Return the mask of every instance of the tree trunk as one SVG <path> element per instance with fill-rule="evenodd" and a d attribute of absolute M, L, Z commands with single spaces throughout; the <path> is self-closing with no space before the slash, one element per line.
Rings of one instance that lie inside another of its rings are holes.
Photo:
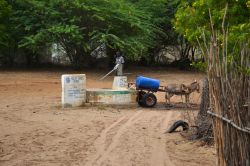
<path fill-rule="evenodd" d="M 209 93 L 209 87 L 208 78 L 205 78 L 203 82 L 203 86 L 201 100 L 200 109 L 198 114 L 196 123 L 198 127 L 196 134 L 196 136 L 198 139 L 202 139 L 204 141 L 209 144 L 213 143 L 213 135 L 212 120 L 211 118 L 207 112 L 210 106 Z"/>

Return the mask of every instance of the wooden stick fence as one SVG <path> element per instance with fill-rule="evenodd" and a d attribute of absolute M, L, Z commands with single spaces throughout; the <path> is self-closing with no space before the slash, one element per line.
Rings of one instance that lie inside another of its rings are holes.
<path fill-rule="evenodd" d="M 214 137 L 217 154 L 217 165 L 222 166 L 232 166 L 236 165 L 249 166 L 250 164 L 250 103 L 249 105 L 250 97 L 250 76 L 240 69 L 246 69 L 250 67 L 250 54 L 249 41 L 235 43 L 235 47 L 227 47 L 233 44 L 232 41 L 228 44 L 229 32 L 228 27 L 225 26 L 227 15 L 228 3 L 226 6 L 221 29 L 214 27 L 214 23 L 211 10 L 209 10 L 210 23 L 211 29 L 209 38 L 203 31 L 203 43 L 199 41 L 200 46 L 208 64 L 207 73 L 208 71 L 209 92 L 210 104 L 211 109 L 206 112 L 214 117 L 213 120 Z"/>
<path fill-rule="evenodd" d="M 226 122 L 231 125 L 235 128 L 243 132 L 250 134 L 250 129 L 246 127 L 243 127 L 243 128 L 237 125 L 232 121 L 234 120 L 230 120 L 222 116 L 217 114 L 210 111 L 207 111 L 207 113 L 214 117 L 218 118 Z"/>

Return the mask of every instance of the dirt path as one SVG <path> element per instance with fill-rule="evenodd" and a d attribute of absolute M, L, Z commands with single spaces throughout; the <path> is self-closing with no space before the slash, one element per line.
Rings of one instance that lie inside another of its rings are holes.
<path fill-rule="evenodd" d="M 108 127 L 103 130 L 99 138 L 96 140 L 94 144 L 96 151 L 95 155 L 90 158 L 86 165 L 86 166 L 97 165 L 115 165 L 123 160 L 127 162 L 134 161 L 128 165 L 155 165 L 160 166 L 169 165 L 169 166 L 173 165 L 167 153 L 166 149 L 162 145 L 164 144 L 164 140 L 162 140 L 163 134 L 166 129 L 166 127 L 169 123 L 174 112 L 169 112 L 162 117 L 162 113 L 152 112 L 147 112 L 140 110 L 127 117 L 123 116 Z M 155 125 L 149 126 L 145 123 L 155 121 L 156 121 Z M 134 141 L 130 142 L 131 137 L 139 138 Z M 128 155 L 127 152 L 132 152 L 136 155 Z M 138 156 L 144 160 L 142 161 L 137 161 Z M 129 163 L 120 163 L 122 165 Z M 146 130 L 142 132 L 138 130 Z M 153 131 L 150 131 L 152 127 Z M 113 134 L 112 131 L 116 131 Z M 134 148 L 138 146 L 140 148 Z M 109 141 L 111 138 L 112 142 Z M 147 138 L 145 141 L 145 137 Z"/>
<path fill-rule="evenodd" d="M 163 102 L 164 94 L 156 94 L 159 102 L 156 108 L 150 109 L 144 109 L 135 105 L 123 107 L 99 106 L 87 106 L 82 108 L 66 109 L 61 109 L 60 104 L 60 76 L 63 72 L 0 72 L 0 114 L 0 166 L 15 166 L 24 165 L 31 166 L 35 165 L 58 166 L 84 165 L 89 166 L 134 166 L 180 166 L 178 165 L 193 166 L 206 165 L 210 166 L 214 165 L 214 148 L 201 146 L 199 142 L 192 142 L 181 137 L 179 133 L 167 134 L 164 133 L 171 124 L 182 117 L 184 110 L 180 108 L 170 110 L 165 108 Z M 173 83 L 172 78 L 181 82 L 189 82 L 195 79 L 199 80 L 202 76 L 195 73 L 165 72 L 150 72 L 149 76 L 163 80 L 167 83 Z M 100 87 L 105 88 L 112 85 L 111 79 L 106 80 L 101 83 L 95 82 L 101 74 L 91 73 L 86 73 L 88 78 L 87 87 Z M 199 96 L 193 95 L 192 101 L 199 99 Z M 180 98 L 176 97 L 172 100 L 180 102 Z"/>
<path fill-rule="evenodd" d="M 107 160 L 110 155 L 111 152 L 114 151 L 120 142 L 121 137 L 126 131 L 126 129 L 132 125 L 133 125 L 134 120 L 139 119 L 137 118 L 142 112 L 143 111 L 138 111 L 131 116 L 125 119 L 125 117 L 120 118 L 119 120 L 114 123 L 109 127 L 102 132 L 101 135 L 100 139 L 95 142 L 94 144 L 97 151 L 97 155 L 96 159 L 93 160 L 95 161 L 85 164 L 88 165 L 96 165 L 94 164 L 100 165 L 106 160 Z M 108 143 L 107 137 L 109 136 L 109 132 L 112 132 L 110 131 L 116 129 L 114 128 L 118 128 L 118 129 L 114 135 L 109 138 L 113 141 L 110 143 Z M 97 143 L 100 142 L 102 143 Z"/>
<path fill-rule="evenodd" d="M 164 132 L 166 126 L 169 122 L 173 113 L 171 112 L 167 113 L 165 117 L 160 116 L 160 114 L 156 112 L 150 112 L 150 113 L 140 110 L 131 115 L 122 117 L 106 128 L 102 132 L 99 138 L 97 138 L 94 144 L 96 151 L 94 155 L 90 157 L 88 163 L 87 161 L 86 166 L 97 165 L 115 165 L 119 163 L 120 165 L 128 164 L 128 161 L 132 161 L 129 165 L 148 165 L 154 165 L 163 166 L 167 163 L 169 165 L 173 165 L 170 160 L 165 149 L 162 145 L 161 137 Z M 149 122 L 151 121 L 157 121 L 154 126 L 150 126 L 158 132 L 151 132 L 147 131 L 149 126 L 145 127 L 146 126 L 145 122 Z M 139 138 L 134 141 L 130 142 L 131 137 Z M 148 141 L 138 140 L 147 137 Z M 139 132 L 139 129 L 146 130 L 146 132 Z M 137 158 L 143 158 L 143 162 L 136 159 Z M 126 153 L 131 151 L 135 155 L 128 154 Z M 152 156 L 147 157 L 150 153 Z M 127 163 L 120 162 L 122 161 L 127 162 Z M 134 148 L 138 146 L 140 148 Z"/>

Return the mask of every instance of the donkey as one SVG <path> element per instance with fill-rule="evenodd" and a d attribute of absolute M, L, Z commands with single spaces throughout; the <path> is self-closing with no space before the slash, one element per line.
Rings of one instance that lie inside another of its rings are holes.
<path fill-rule="evenodd" d="M 165 93 L 166 91 L 165 95 L 166 103 L 170 104 L 170 98 L 175 95 L 185 95 L 185 101 L 188 105 L 190 101 L 189 100 L 190 94 L 194 92 L 195 91 L 200 92 L 200 87 L 199 83 L 195 80 L 194 82 L 188 85 L 182 84 L 171 84 L 166 87 L 165 88 Z"/>

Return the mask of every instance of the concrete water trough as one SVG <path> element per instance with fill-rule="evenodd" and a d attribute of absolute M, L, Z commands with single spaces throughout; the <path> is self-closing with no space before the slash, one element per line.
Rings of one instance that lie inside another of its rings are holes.
<path fill-rule="evenodd" d="M 115 105 L 126 104 L 135 103 L 136 101 L 136 94 L 137 92 L 133 90 L 126 90 L 122 89 L 120 90 L 108 89 L 87 89 L 86 97 L 87 99 L 87 103 L 93 103 L 110 104 Z"/>
<path fill-rule="evenodd" d="M 112 89 L 103 89 L 97 88 L 87 89 L 86 92 L 86 102 L 89 103 L 93 103 L 108 104 L 117 105 L 134 103 L 136 102 L 136 98 L 137 92 L 134 90 L 129 90 L 128 88 L 127 77 L 125 76 L 115 76 L 114 79 Z"/>
<path fill-rule="evenodd" d="M 129 90 L 128 87 L 127 81 L 127 77 L 123 76 L 115 77 L 114 80 L 112 89 L 103 89 L 97 88 L 87 89 L 86 86 L 86 78 L 85 74 L 68 74 L 66 75 L 62 75 L 62 106 L 65 107 L 75 107 L 84 105 L 85 103 L 110 104 L 114 105 L 135 103 L 136 102 L 136 98 L 137 92 L 134 90 Z"/>

